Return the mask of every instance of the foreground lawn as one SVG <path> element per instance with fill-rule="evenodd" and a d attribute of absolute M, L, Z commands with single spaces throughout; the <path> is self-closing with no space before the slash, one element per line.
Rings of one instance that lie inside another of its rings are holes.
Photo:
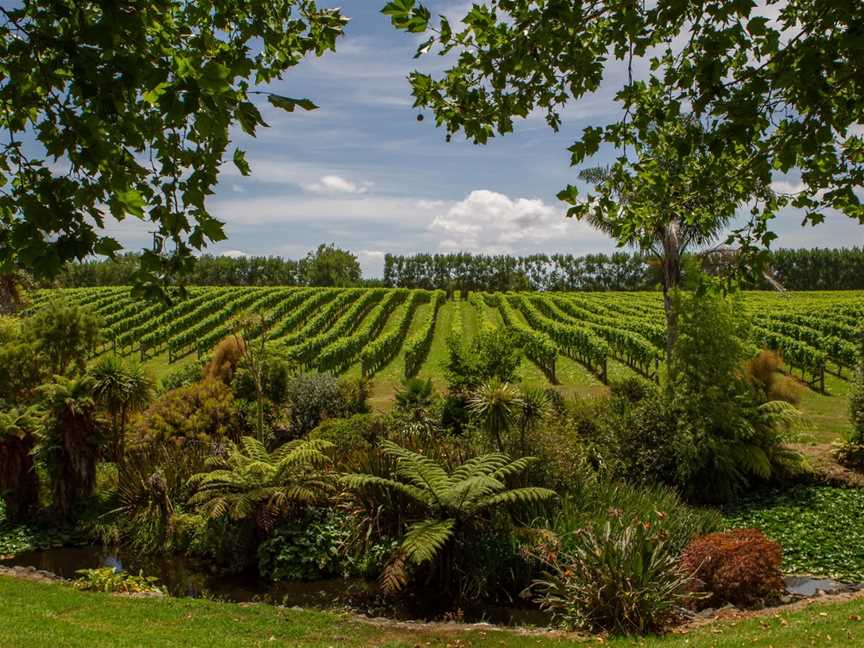
<path fill-rule="evenodd" d="M 280 609 L 266 605 L 245 606 L 188 599 L 134 599 L 77 591 L 67 586 L 28 582 L 0 576 L 0 645 L 4 648 L 62 647 L 201 646 L 286 646 L 306 648 L 378 646 L 392 648 L 421 646 L 506 647 L 536 646 L 542 648 L 596 644 L 598 639 L 528 636 L 506 631 L 430 629 L 388 625 L 378 627 L 332 613 Z M 812 646 L 864 646 L 864 599 L 849 602 L 812 605 L 805 609 L 745 620 L 717 622 L 690 633 L 659 638 L 611 640 L 602 644 L 613 646 L 736 648 L 742 646 L 801 648 Z"/>

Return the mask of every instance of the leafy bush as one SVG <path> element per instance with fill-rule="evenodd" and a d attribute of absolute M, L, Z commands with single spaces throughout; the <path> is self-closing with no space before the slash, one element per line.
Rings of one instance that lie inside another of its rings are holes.
<path fill-rule="evenodd" d="M 62 299 L 52 299 L 33 316 L 29 318 L 23 328 L 29 338 L 33 340 L 43 360 L 47 365 L 50 375 L 64 375 L 73 367 L 80 373 L 84 373 L 88 359 L 100 341 L 100 319 L 93 311 Z"/>
<path fill-rule="evenodd" d="M 341 517 L 325 510 L 309 510 L 303 517 L 285 522 L 276 527 L 269 539 L 262 543 L 258 549 L 258 563 L 261 576 L 271 581 L 294 580 L 316 580 L 338 575 L 344 571 L 344 559 L 343 548 L 349 534 Z"/>
<path fill-rule="evenodd" d="M 137 417 L 133 426 L 140 441 L 147 443 L 161 442 L 170 440 L 182 445 L 185 441 L 196 441 L 204 443 L 210 443 L 233 437 L 236 423 L 234 405 L 234 398 L 230 388 L 218 380 L 206 380 L 167 392 L 153 402 L 142 414 Z"/>
<path fill-rule="evenodd" d="M 384 421 L 379 415 L 371 414 L 357 414 L 348 418 L 340 418 L 326 419 L 308 435 L 308 439 L 321 439 L 333 443 L 333 454 L 336 464 L 340 470 L 348 472 L 366 469 L 369 464 L 371 455 L 386 432 Z"/>
<path fill-rule="evenodd" d="M 813 486 L 797 486 L 783 491 L 768 491 L 745 499 L 731 512 L 727 514 L 727 524 L 740 528 L 759 528 L 783 546 L 783 568 L 786 573 L 825 576 L 848 582 L 864 582 L 864 554 L 858 549 L 864 545 L 864 490 Z"/>
<path fill-rule="evenodd" d="M 103 592 L 108 593 L 132 593 L 161 592 L 160 588 L 156 585 L 158 581 L 157 577 L 144 576 L 142 572 L 137 575 L 115 570 L 112 566 L 93 569 L 83 569 L 76 572 L 79 576 L 73 583 L 74 587 L 79 590 Z"/>
<path fill-rule="evenodd" d="M 684 549 L 681 560 L 684 571 L 693 576 L 693 591 L 710 594 L 707 599 L 695 599 L 702 604 L 715 606 L 726 603 L 738 605 L 751 605 L 779 595 L 785 588 L 781 570 L 782 552 L 779 544 L 769 539 L 758 529 L 739 529 L 730 531 L 713 533 L 696 539 Z"/>
<path fill-rule="evenodd" d="M 12 556 L 22 552 L 64 546 L 74 539 L 73 533 L 67 528 L 57 527 L 56 523 L 48 524 L 23 524 L 12 526 L 5 521 L 2 501 L 0 501 L 0 556 Z"/>
<path fill-rule="evenodd" d="M 343 418 L 356 413 L 363 413 L 366 409 L 366 389 L 362 383 L 355 381 L 341 381 L 330 373 L 304 373 L 293 378 L 287 385 L 285 392 L 285 401 L 288 407 L 288 415 L 292 434 L 296 437 L 305 436 L 327 418 Z"/>
<path fill-rule="evenodd" d="M 161 379 L 159 389 L 161 394 L 181 387 L 185 387 L 201 381 L 205 367 L 199 362 L 191 362 L 171 372 Z"/>
<path fill-rule="evenodd" d="M 665 533 L 657 528 L 663 515 L 656 514 L 642 519 L 617 515 L 610 518 L 601 529 L 590 528 L 577 531 L 569 540 L 566 552 L 554 540 L 538 546 L 532 553 L 544 567 L 544 577 L 533 584 L 532 588 L 542 608 L 551 611 L 558 623 L 567 629 L 579 628 L 594 632 L 607 631 L 623 634 L 643 634 L 662 630 L 677 618 L 681 605 L 686 597 L 687 578 L 679 564 L 677 550 L 667 541 Z"/>

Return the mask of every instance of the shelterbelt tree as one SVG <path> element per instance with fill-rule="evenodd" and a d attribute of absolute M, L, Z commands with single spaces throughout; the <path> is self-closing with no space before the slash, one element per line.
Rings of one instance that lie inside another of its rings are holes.
<path fill-rule="evenodd" d="M 616 118 L 588 126 L 570 148 L 572 166 L 584 168 L 603 146 L 618 153 L 590 195 L 582 196 L 574 185 L 564 188 L 558 196 L 571 205 L 569 215 L 613 222 L 612 232 L 621 244 L 650 239 L 658 224 L 656 211 L 632 208 L 633 187 L 684 197 L 714 192 L 715 174 L 681 177 L 679 165 L 662 165 L 651 150 L 673 151 L 682 160 L 705 152 L 722 161 L 729 198 L 721 213 L 734 212 L 746 195 L 751 218 L 729 238 L 742 249 L 740 269 L 754 271 L 765 259 L 764 251 L 775 237 L 771 224 L 779 209 L 789 204 L 803 211 L 805 223 L 820 223 L 831 208 L 864 224 L 860 192 L 864 175 L 864 55 L 864 5 L 856 0 L 657 0 L 494 0 L 473 4 L 457 26 L 444 17 L 436 18 L 419 0 L 392 0 L 383 9 L 398 29 L 429 36 L 419 44 L 417 56 L 436 51 L 452 63 L 439 77 L 417 71 L 409 75 L 416 107 L 430 109 L 449 137 L 459 133 L 478 144 L 513 130 L 515 120 L 542 113 L 551 129 L 558 131 L 565 107 L 609 88 L 624 70 L 623 79 L 614 96 L 621 109 Z M 698 209 L 686 217 L 687 226 L 703 229 L 707 211 Z M 797 187 L 791 192 L 768 191 L 779 174 Z"/>
<path fill-rule="evenodd" d="M 309 55 L 322 55 L 333 49 L 348 20 L 335 9 L 319 8 L 313 0 L 214 0 L 208 3 L 191 0 L 26 0 L 0 6 L 0 235 L 0 272 L 8 276 L 23 267 L 41 277 L 56 275 L 67 261 L 95 254 L 114 256 L 122 246 L 104 230 L 107 219 L 137 218 L 153 225 L 154 248 L 143 253 L 135 280 L 140 294 L 159 294 L 167 281 L 191 268 L 194 252 L 224 238 L 223 225 L 208 212 L 206 198 L 213 193 L 222 163 L 229 157 L 243 175 L 251 172 L 243 151 L 236 147 L 231 153 L 230 129 L 234 126 L 253 136 L 265 123 L 252 95 L 261 94 L 274 106 L 289 111 L 315 109 L 313 101 L 272 94 L 266 86 Z"/>

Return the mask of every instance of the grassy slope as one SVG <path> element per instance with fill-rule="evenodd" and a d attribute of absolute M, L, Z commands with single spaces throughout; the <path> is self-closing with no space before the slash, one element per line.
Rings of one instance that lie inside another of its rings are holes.
<path fill-rule="evenodd" d="M 5 648 L 28 648 L 47 645 L 53 648 L 117 648 L 137 646 L 180 647 L 214 646 L 227 647 L 284 646 L 303 648 L 386 646 L 390 648 L 407 648 L 415 646 L 457 646 L 468 648 L 535 646 L 541 648 L 580 646 L 597 643 L 600 639 L 520 634 L 508 631 L 418 628 L 391 625 L 377 626 L 355 621 L 335 613 L 281 609 L 267 605 L 242 605 L 187 599 L 137 599 L 77 591 L 67 586 L 28 582 L 0 576 L 0 602 L 4 608 L 0 618 L 0 644 Z M 718 622 L 689 633 L 658 638 L 604 640 L 600 643 L 616 648 L 643 646 L 650 648 L 682 648 L 689 645 L 704 648 L 736 648 L 740 646 L 802 648 L 814 645 L 857 646 L 864 644 L 864 599 L 836 604 L 816 604 L 802 610 L 788 611 L 747 620 Z"/>

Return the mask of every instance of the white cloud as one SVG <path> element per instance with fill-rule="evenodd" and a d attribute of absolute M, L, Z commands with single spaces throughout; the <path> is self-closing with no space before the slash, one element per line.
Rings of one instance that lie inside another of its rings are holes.
<path fill-rule="evenodd" d="M 233 258 L 244 258 L 250 255 L 241 250 L 237 250 L 231 249 L 233 250 L 228 250 L 221 252 L 219 256 Z"/>
<path fill-rule="evenodd" d="M 371 183 L 366 183 L 358 184 L 336 175 L 328 175 L 321 178 L 316 182 L 310 184 L 304 185 L 304 189 L 312 193 L 327 194 L 362 194 L 366 193 L 371 185 Z"/>
<path fill-rule="evenodd" d="M 520 252 L 539 247 L 555 247 L 578 240 L 609 241 L 604 236 L 586 224 L 566 218 L 563 209 L 545 203 L 539 198 L 511 198 L 503 194 L 487 190 L 474 190 L 463 200 L 452 205 L 446 212 L 435 217 L 429 227 L 430 231 L 443 233 L 444 237 L 439 244 L 441 248 L 492 253 Z"/>
<path fill-rule="evenodd" d="M 384 251 L 376 250 L 360 250 L 359 254 L 364 257 L 371 260 L 383 260 L 386 254 Z"/>

